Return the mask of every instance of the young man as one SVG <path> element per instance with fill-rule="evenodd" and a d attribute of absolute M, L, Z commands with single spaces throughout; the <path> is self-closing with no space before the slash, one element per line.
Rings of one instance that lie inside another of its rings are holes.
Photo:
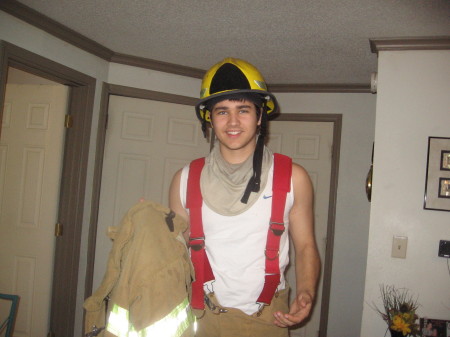
<path fill-rule="evenodd" d="M 176 173 L 173 179 L 170 192 L 170 208 L 189 220 L 191 232 L 189 238 L 196 279 L 193 285 L 192 305 L 194 309 L 206 309 L 199 315 L 197 336 L 203 337 L 226 336 L 288 337 L 288 327 L 301 322 L 309 316 L 314 301 L 320 266 L 319 257 L 314 237 L 313 190 L 308 174 L 301 166 L 292 163 L 289 158 L 273 154 L 264 144 L 267 116 L 278 112 L 278 104 L 275 97 L 268 91 L 264 79 L 256 68 L 243 60 L 228 58 L 211 67 L 202 81 L 201 99 L 195 108 L 205 133 L 208 122 L 216 135 L 216 142 L 211 152 L 199 166 L 193 163 Z M 289 260 L 289 234 L 294 245 L 295 255 L 296 285 L 290 285 L 296 296 L 289 308 L 287 303 L 289 286 L 284 277 L 284 272 Z M 277 191 L 283 178 L 274 181 L 274 177 L 284 177 L 288 189 L 280 195 Z M 274 213 L 281 215 L 281 221 L 275 221 Z M 201 195 L 196 205 L 192 200 Z"/>

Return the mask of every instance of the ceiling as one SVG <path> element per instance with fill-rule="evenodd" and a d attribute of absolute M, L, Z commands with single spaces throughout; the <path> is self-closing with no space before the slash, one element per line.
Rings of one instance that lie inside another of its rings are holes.
<path fill-rule="evenodd" d="M 37 0 L 18 0 L 25 5 L 117 53 L 205 70 L 225 57 L 230 56 L 245 59 L 259 68 L 269 84 L 369 84 L 371 73 L 377 71 L 377 55 L 371 51 L 368 39 L 443 36 L 450 36 L 450 0 L 250 0 Z"/>

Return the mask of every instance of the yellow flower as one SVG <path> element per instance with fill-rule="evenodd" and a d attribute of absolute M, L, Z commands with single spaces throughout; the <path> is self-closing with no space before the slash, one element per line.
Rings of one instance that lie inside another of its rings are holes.
<path fill-rule="evenodd" d="M 412 315 L 409 313 L 403 313 L 403 319 L 406 321 L 410 320 L 410 319 Z"/>
<path fill-rule="evenodd" d="M 400 331 L 402 332 L 405 337 L 408 333 L 411 333 L 410 324 L 406 323 L 402 317 L 400 316 L 402 315 L 396 315 L 393 319 L 391 327 L 393 330 Z"/>

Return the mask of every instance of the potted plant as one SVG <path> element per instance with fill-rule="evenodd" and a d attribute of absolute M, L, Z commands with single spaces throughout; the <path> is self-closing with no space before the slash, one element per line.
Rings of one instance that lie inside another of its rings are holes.
<path fill-rule="evenodd" d="M 380 288 L 381 296 L 383 304 L 383 310 L 380 310 L 376 305 L 375 309 L 381 316 L 383 320 L 387 323 L 388 327 L 386 331 L 390 331 L 392 337 L 405 337 L 403 336 L 417 337 L 421 337 L 419 324 L 415 322 L 419 319 L 416 313 L 418 306 L 417 299 L 413 298 L 408 289 L 402 288 L 397 288 L 392 285 L 381 285 Z"/>

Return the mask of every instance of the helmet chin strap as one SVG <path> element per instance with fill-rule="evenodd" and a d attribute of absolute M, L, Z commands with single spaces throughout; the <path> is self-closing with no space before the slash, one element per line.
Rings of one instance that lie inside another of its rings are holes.
<path fill-rule="evenodd" d="M 261 179 L 262 163 L 264 148 L 265 139 L 267 128 L 267 113 L 266 111 L 267 107 L 266 103 L 263 103 L 261 117 L 260 131 L 254 153 L 253 154 L 253 174 L 248 183 L 243 196 L 241 199 L 241 203 L 247 204 L 249 197 L 251 192 L 260 192 Z"/>
<path fill-rule="evenodd" d="M 204 117 L 201 121 L 201 128 L 203 135 L 206 140 L 207 137 L 207 123 L 205 118 Z M 203 116 L 206 116 L 206 106 L 202 105 L 201 104 L 200 109 L 203 113 Z"/>
<path fill-rule="evenodd" d="M 207 124 L 206 120 L 202 120 L 201 125 L 202 132 L 204 136 L 205 140 L 207 137 Z"/>

